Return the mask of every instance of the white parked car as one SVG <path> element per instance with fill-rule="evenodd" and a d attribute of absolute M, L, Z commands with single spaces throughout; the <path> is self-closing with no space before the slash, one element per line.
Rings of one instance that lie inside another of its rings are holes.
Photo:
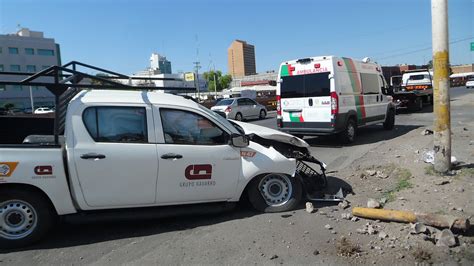
<path fill-rule="evenodd" d="M 215 106 L 211 107 L 211 110 L 225 113 L 227 118 L 236 120 L 240 121 L 249 119 L 254 118 L 263 119 L 267 116 L 267 111 L 266 107 L 249 98 L 240 97 L 238 98 L 232 98 L 220 100 Z"/>
<path fill-rule="evenodd" d="M 474 88 L 474 78 L 470 78 L 466 83 L 466 87 L 467 89 L 471 89 Z"/>
<path fill-rule="evenodd" d="M 54 110 L 50 108 L 46 107 L 42 107 L 35 109 L 34 114 L 41 114 L 54 113 Z"/>

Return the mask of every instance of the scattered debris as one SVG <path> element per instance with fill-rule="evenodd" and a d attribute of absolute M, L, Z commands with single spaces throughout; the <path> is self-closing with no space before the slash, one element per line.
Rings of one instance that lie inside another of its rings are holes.
<path fill-rule="evenodd" d="M 351 221 L 356 222 L 360 219 L 357 217 L 353 217 L 352 216 Z"/>
<path fill-rule="evenodd" d="M 425 233 L 427 232 L 427 227 L 422 223 L 416 222 L 418 223 L 411 224 L 411 229 L 410 233 L 412 234 L 416 234 Z"/>
<path fill-rule="evenodd" d="M 388 237 L 388 234 L 382 231 L 382 232 L 379 233 L 378 236 L 380 239 L 384 239 Z"/>
<path fill-rule="evenodd" d="M 434 150 L 428 150 L 430 151 L 425 151 L 422 156 L 422 160 L 426 163 L 434 164 Z"/>
<path fill-rule="evenodd" d="M 313 255 L 317 256 L 318 255 L 321 253 L 316 249 L 313 253 Z"/>
<path fill-rule="evenodd" d="M 338 208 L 339 207 L 343 209 L 347 209 L 346 208 L 350 207 L 350 202 L 346 200 L 344 200 L 338 204 Z"/>
<path fill-rule="evenodd" d="M 450 182 L 450 180 L 444 179 L 437 179 L 439 180 L 435 180 L 434 183 L 436 185 L 442 185 L 449 184 Z"/>
<path fill-rule="evenodd" d="M 328 224 L 326 224 L 325 227 L 326 229 L 331 230 L 332 228 L 332 226 Z"/>
<path fill-rule="evenodd" d="M 356 255 L 360 255 L 359 254 L 361 251 L 360 246 L 352 243 L 345 237 L 341 237 L 339 241 L 336 243 L 336 247 L 338 255 L 349 257 Z"/>
<path fill-rule="evenodd" d="M 376 175 L 377 171 L 372 169 L 368 169 L 370 170 L 366 170 L 366 172 L 369 176 L 373 176 Z"/>
<path fill-rule="evenodd" d="M 433 134 L 433 130 L 428 129 L 424 129 L 421 133 L 421 135 L 425 136 L 428 135 L 432 135 Z"/>
<path fill-rule="evenodd" d="M 313 213 L 315 210 L 313 204 L 310 202 L 306 202 L 306 212 L 311 213 Z"/>
<path fill-rule="evenodd" d="M 389 177 L 389 175 L 388 175 L 382 171 L 377 171 L 376 176 L 379 178 L 385 179 Z"/>
<path fill-rule="evenodd" d="M 467 131 L 469 130 L 465 127 L 463 127 L 464 132 L 465 131 Z"/>
<path fill-rule="evenodd" d="M 415 249 L 412 254 L 416 261 L 419 262 L 427 261 L 431 259 L 431 253 L 419 247 Z"/>
<path fill-rule="evenodd" d="M 436 238 L 437 240 L 436 245 L 442 247 L 453 247 L 457 245 L 457 240 L 453 233 L 449 229 L 445 229 L 440 232 L 439 233 Z"/>
<path fill-rule="evenodd" d="M 283 218 L 288 218 L 293 216 L 290 214 L 284 214 L 280 216 Z"/>
<path fill-rule="evenodd" d="M 334 230 L 331 230 L 332 235 L 333 234 L 337 234 L 338 233 Z"/>
<path fill-rule="evenodd" d="M 416 213 L 409 211 L 388 210 L 369 208 L 354 207 L 352 210 L 352 214 L 355 216 L 372 219 L 377 219 L 387 221 L 403 222 L 408 223 L 413 223 L 420 222 L 426 225 L 429 225 L 441 228 L 453 228 L 465 231 L 469 230 L 470 224 L 469 219 L 460 218 L 452 216 L 435 214 L 429 213 Z"/>
<path fill-rule="evenodd" d="M 460 164 L 460 163 L 455 156 L 451 156 L 451 164 L 452 166 L 456 166 Z"/>
<path fill-rule="evenodd" d="M 369 199 L 367 203 L 367 207 L 370 208 L 380 208 L 381 206 L 379 202 L 374 199 L 370 198 Z"/>
<path fill-rule="evenodd" d="M 347 220 L 351 220 L 353 217 L 351 213 L 341 213 L 341 218 Z"/>
<path fill-rule="evenodd" d="M 384 198 L 381 198 L 379 202 L 382 204 L 386 204 L 388 200 L 386 197 L 382 197 Z"/>
<path fill-rule="evenodd" d="M 344 200 L 344 193 L 342 188 L 340 188 L 336 194 L 324 194 L 323 198 L 318 198 L 310 197 L 309 195 L 307 196 L 309 200 L 313 201 L 332 202 L 340 202 Z"/>
<path fill-rule="evenodd" d="M 270 258 L 270 260 L 273 260 L 278 258 L 278 255 L 272 255 Z"/>

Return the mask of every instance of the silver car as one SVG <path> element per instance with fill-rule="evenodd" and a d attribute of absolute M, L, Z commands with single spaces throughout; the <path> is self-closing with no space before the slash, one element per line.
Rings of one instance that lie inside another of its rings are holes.
<path fill-rule="evenodd" d="M 232 98 L 220 100 L 215 106 L 211 107 L 211 110 L 225 113 L 227 118 L 236 120 L 240 121 L 248 119 L 255 118 L 263 119 L 267 116 L 267 111 L 265 106 L 258 103 L 253 100 L 248 98 Z"/>

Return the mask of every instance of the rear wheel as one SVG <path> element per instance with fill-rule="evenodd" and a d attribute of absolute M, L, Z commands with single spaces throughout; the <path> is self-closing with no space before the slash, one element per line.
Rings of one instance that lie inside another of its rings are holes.
<path fill-rule="evenodd" d="M 16 248 L 26 246 L 34 243 L 40 240 L 52 227 L 55 220 L 55 213 L 47 200 L 42 195 L 26 190 L 13 189 L 11 190 L 4 190 L 0 191 L 0 248 L 4 249 L 9 248 Z"/>
<path fill-rule="evenodd" d="M 284 174 L 271 173 L 252 180 L 248 191 L 249 201 L 256 210 L 269 213 L 276 212 L 282 212 L 294 209 L 299 203 L 302 197 L 302 186 L 299 180 Z"/>
<path fill-rule="evenodd" d="M 340 139 L 342 143 L 347 144 L 353 143 L 355 139 L 356 135 L 356 123 L 354 119 L 352 118 L 350 118 L 347 123 L 345 129 L 340 133 L 339 134 L 339 139 Z"/>
<path fill-rule="evenodd" d="M 242 114 L 241 113 L 237 113 L 235 117 L 235 120 L 240 121 L 244 120 L 243 119 Z"/>
<path fill-rule="evenodd" d="M 388 110 L 385 120 L 383 124 L 384 129 L 387 130 L 392 130 L 394 128 L 395 122 L 395 111 L 393 109 L 389 109 L 391 110 Z"/>
<path fill-rule="evenodd" d="M 259 118 L 261 119 L 265 119 L 266 115 L 265 109 L 264 111 L 263 108 L 260 112 Z"/>

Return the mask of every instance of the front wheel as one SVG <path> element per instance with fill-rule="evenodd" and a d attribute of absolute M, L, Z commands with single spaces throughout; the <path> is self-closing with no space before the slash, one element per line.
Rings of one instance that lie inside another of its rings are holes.
<path fill-rule="evenodd" d="M 263 108 L 260 112 L 259 119 L 265 119 L 266 115 L 265 109 L 264 111 Z"/>
<path fill-rule="evenodd" d="M 11 189 L 13 190 L 4 190 L 0 191 L 0 249 L 6 249 L 22 247 L 33 244 L 41 239 L 52 227 L 55 220 L 55 213 L 49 203 L 45 198 L 38 194 L 27 190 Z"/>
<path fill-rule="evenodd" d="M 289 211 L 295 208 L 300 203 L 302 196 L 302 186 L 299 180 L 284 174 L 271 173 L 252 180 L 248 192 L 249 200 L 250 202 L 256 210 L 268 213 Z"/>

